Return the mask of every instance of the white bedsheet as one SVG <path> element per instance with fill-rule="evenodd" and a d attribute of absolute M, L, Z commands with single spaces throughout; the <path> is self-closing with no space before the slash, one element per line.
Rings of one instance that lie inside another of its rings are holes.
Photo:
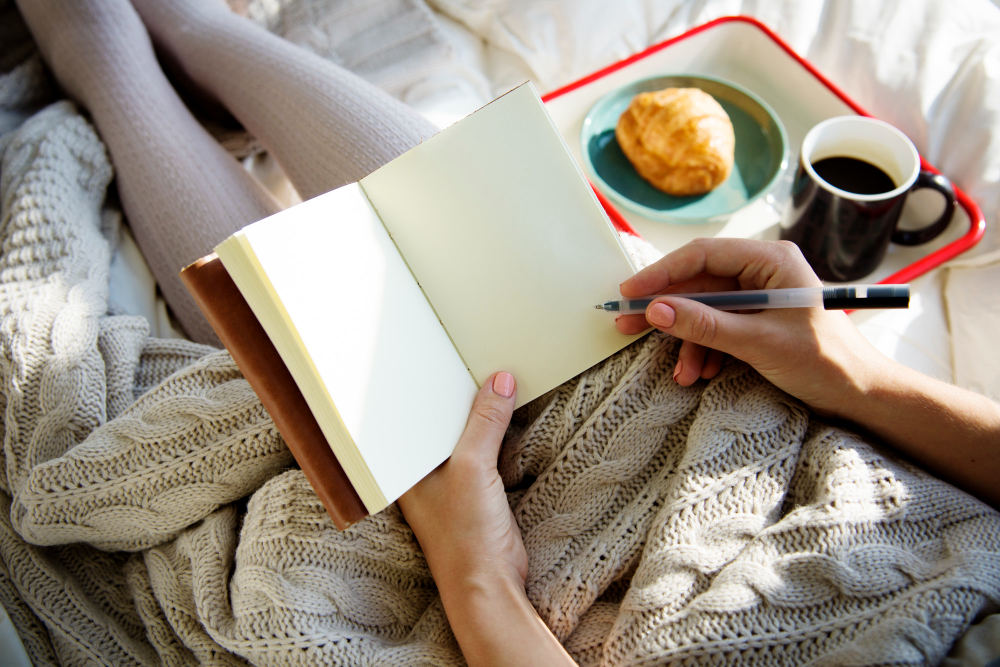
<path fill-rule="evenodd" d="M 687 2 L 656 0 L 429 0 L 454 51 L 450 62 L 404 91 L 401 97 L 438 125 L 445 126 L 528 78 L 544 93 L 699 24 L 724 15 L 747 14 L 764 22 L 866 109 L 906 131 L 924 155 L 975 199 L 984 211 L 988 225 L 985 238 L 967 257 L 1000 249 L 1000 235 L 995 231 L 1000 203 L 1000 11 L 987 0 L 692 0 Z M 969 303 L 951 300 L 951 311 L 942 298 L 943 270 L 938 270 L 914 282 L 915 296 L 911 310 L 856 314 L 854 318 L 866 336 L 887 355 L 926 373 L 989 393 L 1000 375 L 1000 353 L 985 342 L 992 338 L 977 322 L 977 307 L 994 288 L 996 272 L 967 267 L 962 270 L 961 285 Z M 955 351 L 978 362 L 954 364 Z M 158 312 L 155 304 L 145 304 L 144 312 Z M 161 331 L 163 319 L 157 319 L 153 331 Z M 133 260 L 130 270 L 143 271 Z"/>
<path fill-rule="evenodd" d="M 705 0 L 686 2 L 572 0 L 429 0 L 436 10 L 453 18 L 484 41 L 486 71 L 496 95 L 529 76 L 541 90 L 551 90 L 660 41 L 720 16 L 746 13 L 764 22 L 870 112 L 898 126 L 912 138 L 920 151 L 977 201 L 989 222 L 986 237 L 969 255 L 981 254 L 1000 247 L 1000 235 L 996 234 L 1000 172 L 1000 11 L 987 0 L 828 0 L 824 2 Z M 855 321 L 868 338 L 887 355 L 923 372 L 989 393 L 990 379 L 1000 376 L 1000 352 L 982 347 L 985 336 L 973 320 L 976 308 L 952 309 L 951 331 L 942 292 L 941 270 L 913 282 L 915 296 L 911 310 L 855 314 Z M 983 302 L 994 286 L 989 276 L 965 269 L 962 284 L 971 302 Z M 974 357 L 978 363 L 953 364 L 956 348 L 962 358 Z"/>

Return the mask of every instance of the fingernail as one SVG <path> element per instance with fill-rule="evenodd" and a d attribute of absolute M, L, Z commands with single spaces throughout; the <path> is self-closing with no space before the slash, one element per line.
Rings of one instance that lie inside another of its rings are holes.
<path fill-rule="evenodd" d="M 500 372 L 494 377 L 493 384 L 493 391 L 498 394 L 506 398 L 510 398 L 513 394 L 515 386 L 514 378 L 508 372 Z"/>
<path fill-rule="evenodd" d="M 647 318 L 650 323 L 658 327 L 670 327 L 674 324 L 675 318 L 675 311 L 669 306 L 663 303 L 656 303 L 647 310 Z"/>
<path fill-rule="evenodd" d="M 682 360 L 678 360 L 673 375 L 673 379 L 676 381 L 681 372 L 682 372 L 683 366 Z"/>

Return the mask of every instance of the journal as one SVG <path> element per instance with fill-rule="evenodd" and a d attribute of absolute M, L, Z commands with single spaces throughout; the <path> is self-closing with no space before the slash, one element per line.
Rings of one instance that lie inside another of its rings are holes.
<path fill-rule="evenodd" d="M 594 307 L 636 269 L 530 82 L 520 86 L 365 177 L 244 228 L 215 248 L 219 259 L 208 257 L 181 274 L 274 420 L 313 486 L 337 485 L 317 492 L 341 527 L 387 506 L 449 456 L 464 429 L 475 393 L 491 372 L 510 371 L 518 382 L 518 406 L 537 397 L 631 343 Z M 220 282 L 230 278 L 246 305 L 233 304 L 236 292 L 220 300 Z M 269 344 L 284 368 L 273 373 L 260 355 Z M 303 412 L 316 419 L 307 443 L 294 431 L 303 429 Z M 267 337 L 243 343 L 255 326 Z M 298 408 L 276 405 L 296 400 Z"/>

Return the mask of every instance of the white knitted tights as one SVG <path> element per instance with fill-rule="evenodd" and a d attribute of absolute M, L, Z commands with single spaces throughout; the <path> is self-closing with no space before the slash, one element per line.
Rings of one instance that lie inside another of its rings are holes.
<path fill-rule="evenodd" d="M 177 277 L 178 271 L 236 230 L 277 210 L 277 203 L 202 128 L 181 101 L 157 63 L 147 30 L 163 51 L 201 90 L 224 104 L 275 155 L 304 199 L 360 178 L 431 135 L 435 129 L 406 106 L 336 65 L 289 43 L 229 11 L 221 1 L 197 2 L 178 0 L 134 3 L 139 13 L 125 0 L 19 0 L 19 6 L 46 60 L 65 90 L 88 109 L 110 152 L 123 205 L 133 231 L 170 306 L 190 336 L 199 341 L 217 343 L 217 338 Z"/>

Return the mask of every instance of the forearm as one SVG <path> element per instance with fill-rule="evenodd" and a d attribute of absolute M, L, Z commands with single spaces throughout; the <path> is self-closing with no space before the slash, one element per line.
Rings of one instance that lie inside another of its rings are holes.
<path fill-rule="evenodd" d="M 423 550 L 451 626 L 468 664 L 474 667 L 481 665 L 571 665 L 575 664 L 529 603 L 524 588 L 529 565 L 517 523 L 510 509 L 504 486 L 496 467 L 499 450 L 516 402 L 516 384 L 510 373 L 500 372 L 486 380 L 474 402 L 467 426 L 451 457 L 397 500 Z"/>
<path fill-rule="evenodd" d="M 1000 507 L 1000 405 L 980 395 L 931 378 L 884 358 L 877 369 L 869 369 L 872 380 L 859 388 L 857 394 L 844 401 L 837 415 L 860 425 L 933 473 L 996 507 Z"/>
<path fill-rule="evenodd" d="M 576 665 L 543 622 L 529 602 L 521 585 L 512 578 L 504 576 L 468 577 L 439 586 L 446 613 L 457 640 L 470 667 L 485 666 Z"/>
<path fill-rule="evenodd" d="M 637 334 L 650 324 L 683 340 L 674 377 L 685 386 L 718 373 L 719 363 L 709 364 L 706 348 L 730 354 L 748 363 L 777 386 L 811 406 L 819 414 L 846 419 L 875 434 L 930 471 L 999 508 L 1000 501 L 1000 406 L 988 399 L 922 375 L 884 357 L 861 334 L 845 314 L 810 308 L 765 311 L 753 314 L 724 313 L 693 300 L 666 296 L 657 298 L 647 309 L 646 317 L 625 315 L 615 320 L 621 333 Z M 674 288 L 679 292 L 812 287 L 822 285 L 796 246 L 790 243 L 718 238 L 700 239 L 678 249 L 621 284 L 622 296 L 660 294 Z"/>

